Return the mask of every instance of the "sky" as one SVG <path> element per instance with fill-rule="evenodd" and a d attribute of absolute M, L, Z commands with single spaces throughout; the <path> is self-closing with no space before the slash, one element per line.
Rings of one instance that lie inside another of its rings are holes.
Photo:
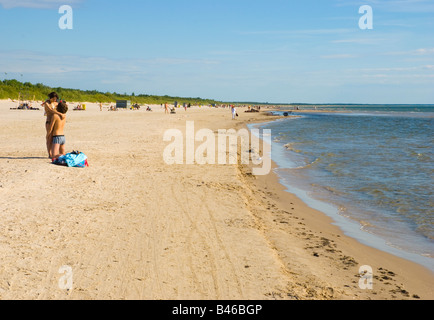
<path fill-rule="evenodd" d="M 125 0 L 121 1 L 97 0 L 0 0 L 0 80 L 15 79 L 23 82 L 42 83 L 50 86 L 109 92 L 208 98 L 223 101 L 249 101 L 275 103 L 346 103 L 434 104 L 434 0 L 185 0 Z M 372 7 L 373 29 L 360 29 L 359 21 L 365 22 L 365 12 L 358 13 L 363 4 Z M 65 12 L 58 9 L 64 5 L 72 7 L 72 19 L 64 20 Z M 72 22 L 72 29 L 60 29 L 59 20 Z"/>

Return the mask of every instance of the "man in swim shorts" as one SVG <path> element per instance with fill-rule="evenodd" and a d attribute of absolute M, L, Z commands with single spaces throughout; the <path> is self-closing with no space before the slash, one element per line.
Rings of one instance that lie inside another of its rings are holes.
<path fill-rule="evenodd" d="M 42 104 L 45 110 L 46 120 L 46 124 L 45 124 L 47 136 L 46 134 L 46 140 L 47 150 L 50 158 L 51 158 L 52 140 L 53 137 L 49 135 L 51 129 L 51 125 L 53 114 L 57 114 L 62 119 L 66 116 L 61 113 L 56 110 L 56 109 L 58 102 L 59 97 L 58 97 L 57 93 L 53 92 L 48 95 L 49 99 Z"/>

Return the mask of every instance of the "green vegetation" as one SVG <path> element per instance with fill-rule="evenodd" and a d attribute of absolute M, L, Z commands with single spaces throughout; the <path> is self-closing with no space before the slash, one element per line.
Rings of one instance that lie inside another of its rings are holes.
<path fill-rule="evenodd" d="M 113 103 L 117 100 L 129 100 L 133 103 L 144 104 L 152 104 L 173 103 L 174 101 L 178 101 L 178 103 L 191 103 L 192 105 L 221 104 L 221 102 L 209 99 L 164 96 L 148 95 L 143 94 L 137 95 L 133 93 L 132 95 L 113 93 L 107 92 L 105 93 L 94 90 L 89 90 L 85 91 L 76 89 L 54 88 L 44 85 L 40 83 L 32 84 L 28 82 L 22 83 L 16 80 L 4 80 L 0 82 L 0 99 L 18 99 L 18 97 L 23 100 L 37 100 L 41 101 L 45 100 L 50 92 L 57 92 L 60 98 L 69 102 Z"/>

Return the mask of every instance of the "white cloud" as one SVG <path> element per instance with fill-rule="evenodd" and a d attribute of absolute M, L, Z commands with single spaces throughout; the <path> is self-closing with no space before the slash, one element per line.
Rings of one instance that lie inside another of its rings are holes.
<path fill-rule="evenodd" d="M 240 35 L 254 35 L 252 36 L 259 35 L 270 36 L 274 35 L 279 36 L 286 35 L 290 36 L 299 35 L 332 35 L 337 34 L 350 33 L 354 31 L 353 29 L 338 28 L 334 29 L 313 29 L 291 30 L 273 30 L 251 31 L 247 31 L 239 32 Z"/>
<path fill-rule="evenodd" d="M 186 59 L 175 57 L 140 59 L 119 59 L 97 56 L 84 56 L 69 54 L 54 55 L 30 51 L 10 51 L 6 52 L 0 50 L 0 78 L 15 79 L 25 82 L 40 83 L 55 87 L 59 86 L 86 90 L 93 89 L 104 91 L 129 92 L 143 93 L 147 92 L 160 95 L 198 96 L 213 97 L 216 93 L 211 90 L 215 87 L 207 88 L 210 77 L 207 70 L 219 70 L 219 61 L 207 59 Z M 201 84 L 208 92 L 198 93 Z"/>
<path fill-rule="evenodd" d="M 0 0 L 0 4 L 3 8 L 8 9 L 20 7 L 23 8 L 29 8 L 48 9 L 57 8 L 63 5 L 70 5 L 77 4 L 83 0 Z"/>
<path fill-rule="evenodd" d="M 372 72 L 376 73 L 380 72 L 385 73 L 392 73 L 396 75 L 398 73 L 404 74 L 405 73 L 417 71 L 415 72 L 425 71 L 434 69 L 434 65 L 418 65 L 420 66 L 406 67 L 391 67 L 371 68 L 349 69 L 345 70 L 349 72 L 362 73 L 372 73 Z"/>
<path fill-rule="evenodd" d="M 358 57 L 356 55 L 346 54 L 336 54 L 334 55 L 329 55 L 321 56 L 322 59 L 347 59 L 354 58 Z"/>
<path fill-rule="evenodd" d="M 433 71 L 434 66 L 430 65 L 418 65 L 420 66 L 406 67 L 393 67 L 371 68 L 347 69 L 342 73 L 354 78 L 350 81 L 355 82 L 360 81 L 355 78 L 359 78 L 361 82 L 368 81 L 367 83 L 377 83 L 386 84 L 403 85 L 407 84 L 409 85 L 420 84 L 424 86 L 432 85 L 432 81 L 434 77 Z"/>
<path fill-rule="evenodd" d="M 151 70 L 168 69 L 176 67 L 185 67 L 190 68 L 198 66 L 214 65 L 220 63 L 216 60 L 202 59 L 159 58 L 149 59 L 134 59 L 126 60 L 112 59 L 104 57 L 96 57 L 72 55 L 49 55 L 41 53 L 29 51 L 18 51 L 4 52 L 0 51 L 0 71 L 11 73 L 38 74 L 45 75 L 49 74 L 53 75 L 57 74 L 78 73 L 85 74 L 95 72 L 108 72 L 123 73 L 142 74 Z"/>
<path fill-rule="evenodd" d="M 431 48 L 427 49 L 424 48 L 416 50 L 415 51 L 414 53 L 417 55 L 423 55 L 434 54 L 434 48 Z"/>
<path fill-rule="evenodd" d="M 418 49 L 409 51 L 405 51 L 391 52 L 385 53 L 385 55 L 402 55 L 417 56 L 421 56 L 430 55 L 434 54 L 434 48 L 420 48 L 422 49 Z"/>
<path fill-rule="evenodd" d="M 434 4 L 432 0 L 356 0 L 352 1 L 346 0 L 336 0 L 336 4 L 339 6 L 352 6 L 371 5 L 374 10 L 379 9 L 390 12 L 418 13 L 434 12 Z"/>
<path fill-rule="evenodd" d="M 331 41 L 331 43 L 336 44 L 354 44 L 371 45 L 375 45 L 383 42 L 388 39 L 382 38 L 363 38 L 359 39 L 347 39 L 335 40 Z"/>

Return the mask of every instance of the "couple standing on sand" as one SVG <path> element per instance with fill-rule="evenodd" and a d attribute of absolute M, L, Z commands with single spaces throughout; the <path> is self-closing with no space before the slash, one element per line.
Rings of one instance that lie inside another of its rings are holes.
<path fill-rule="evenodd" d="M 45 101 L 42 105 L 45 109 L 46 121 L 46 142 L 48 154 L 50 159 L 56 159 L 65 154 L 65 144 L 66 142 L 64 134 L 64 128 L 66 121 L 66 115 L 68 108 L 65 101 L 59 100 L 57 93 L 53 92 L 48 95 L 49 100 Z"/>

